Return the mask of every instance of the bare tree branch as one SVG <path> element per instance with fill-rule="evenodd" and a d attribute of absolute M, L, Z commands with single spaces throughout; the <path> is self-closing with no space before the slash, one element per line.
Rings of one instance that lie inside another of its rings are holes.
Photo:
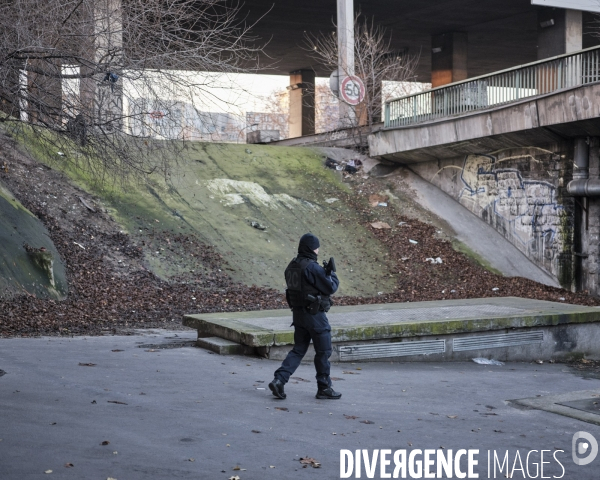
<path fill-rule="evenodd" d="M 160 104 L 166 115 L 172 115 L 181 103 L 197 104 L 207 93 L 207 84 L 198 81 L 197 72 L 219 72 L 223 74 L 249 71 L 247 66 L 255 64 L 259 50 L 249 32 L 250 27 L 240 15 L 238 3 L 224 0 L 6 0 L 0 3 L 0 109 L 3 113 L 0 121 L 16 135 L 35 139 L 51 156 L 63 162 L 70 161 L 101 179 L 147 174 L 153 171 L 168 173 L 169 166 L 185 146 L 178 140 L 158 140 L 151 133 L 143 138 L 133 134 L 132 126 L 137 122 L 150 123 L 154 106 Z M 65 155 L 57 157 L 59 151 Z"/>

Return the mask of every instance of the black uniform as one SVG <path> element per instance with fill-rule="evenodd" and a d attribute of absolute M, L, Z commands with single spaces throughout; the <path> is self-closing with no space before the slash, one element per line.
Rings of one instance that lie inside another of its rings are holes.
<path fill-rule="evenodd" d="M 337 291 L 339 285 L 339 281 L 334 271 L 329 274 L 316 262 L 317 256 L 309 246 L 303 244 L 301 239 L 298 256 L 293 260 L 286 270 L 286 280 L 288 284 L 288 299 L 291 304 L 293 313 L 294 339 L 294 347 L 289 353 L 279 369 L 274 374 L 275 378 L 285 384 L 300 364 L 308 349 L 311 339 L 315 349 L 315 355 L 314 362 L 316 370 L 316 377 L 319 390 L 325 389 L 331 386 L 329 358 L 332 352 L 330 326 L 325 311 L 329 309 L 330 301 L 329 296 Z M 290 268 L 295 275 L 300 275 L 301 294 L 290 290 Z M 309 294 L 315 298 L 321 297 L 318 306 L 306 299 Z M 310 302 L 317 311 L 313 313 L 308 312 Z M 312 236 L 317 242 L 316 237 Z"/>

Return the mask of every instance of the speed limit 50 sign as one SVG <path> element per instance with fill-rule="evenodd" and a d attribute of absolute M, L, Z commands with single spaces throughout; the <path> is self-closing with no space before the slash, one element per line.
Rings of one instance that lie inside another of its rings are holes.
<path fill-rule="evenodd" d="M 363 101 L 365 96 L 365 88 L 364 84 L 361 79 L 356 76 L 352 75 L 344 78 L 341 83 L 340 88 L 340 93 L 341 99 L 350 105 L 357 105 Z"/>

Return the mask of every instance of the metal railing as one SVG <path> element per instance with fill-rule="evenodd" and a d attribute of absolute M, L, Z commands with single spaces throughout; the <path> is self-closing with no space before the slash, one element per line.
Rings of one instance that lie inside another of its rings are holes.
<path fill-rule="evenodd" d="M 455 83 L 418 93 L 387 101 L 385 105 L 385 128 L 393 128 L 462 114 L 516 101 L 525 98 L 549 93 L 586 84 L 600 81 L 600 45 L 570 54 L 566 54 Z"/>

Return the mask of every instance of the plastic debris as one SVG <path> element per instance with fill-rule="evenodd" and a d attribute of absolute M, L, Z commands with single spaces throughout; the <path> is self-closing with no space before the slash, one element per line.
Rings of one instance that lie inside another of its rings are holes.
<path fill-rule="evenodd" d="M 429 257 L 425 259 L 425 261 L 429 261 L 432 264 L 442 264 L 443 262 L 441 258 L 440 257 L 432 258 L 433 257 Z"/>
<path fill-rule="evenodd" d="M 418 244 L 418 242 L 414 240 L 410 239 L 409 238 L 409 242 L 412 244 Z"/>
<path fill-rule="evenodd" d="M 329 204 L 330 204 L 335 202 L 339 200 L 338 198 L 329 198 L 324 201 Z"/>
<path fill-rule="evenodd" d="M 500 289 L 498 287 L 494 287 L 493 289 L 492 287 L 492 291 L 497 291 Z"/>
<path fill-rule="evenodd" d="M 382 202 L 378 203 L 378 206 L 386 207 L 388 206 L 387 202 Z"/>
<path fill-rule="evenodd" d="M 487 365 L 495 365 L 500 366 L 504 365 L 504 363 L 500 361 L 496 360 L 479 357 L 477 358 L 473 358 L 472 361 L 478 364 Z"/>
<path fill-rule="evenodd" d="M 265 231 L 267 227 L 263 225 L 258 222 L 254 221 L 251 221 L 250 224 L 252 227 L 261 230 Z"/>

